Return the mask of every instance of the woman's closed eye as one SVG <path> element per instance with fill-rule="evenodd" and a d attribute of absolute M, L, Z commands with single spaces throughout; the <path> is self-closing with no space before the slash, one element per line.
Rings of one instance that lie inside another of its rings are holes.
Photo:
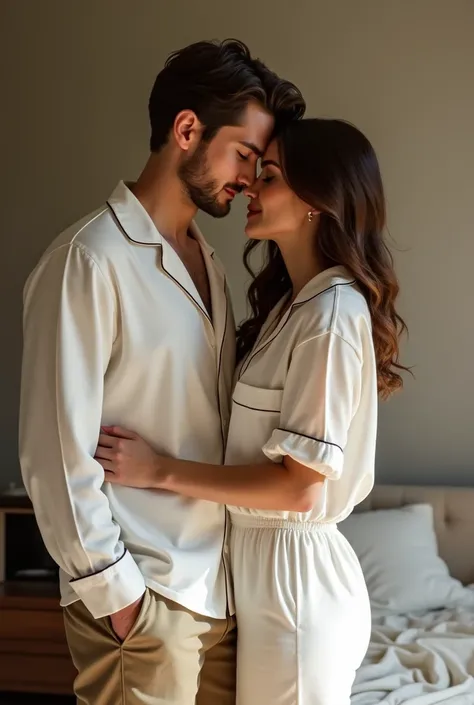
<path fill-rule="evenodd" d="M 239 151 L 237 152 L 240 159 L 244 161 L 248 161 L 249 157 L 249 155 L 245 155 Z"/>

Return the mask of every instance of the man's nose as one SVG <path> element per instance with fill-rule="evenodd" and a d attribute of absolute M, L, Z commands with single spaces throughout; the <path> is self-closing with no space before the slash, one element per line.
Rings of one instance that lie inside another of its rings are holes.
<path fill-rule="evenodd" d="M 256 198 L 257 196 L 256 182 L 253 183 L 253 184 L 244 189 L 243 194 L 252 200 Z"/>
<path fill-rule="evenodd" d="M 256 164 L 247 163 L 241 171 L 238 178 L 238 181 L 241 186 L 245 188 L 249 187 L 255 180 L 256 176 Z"/>

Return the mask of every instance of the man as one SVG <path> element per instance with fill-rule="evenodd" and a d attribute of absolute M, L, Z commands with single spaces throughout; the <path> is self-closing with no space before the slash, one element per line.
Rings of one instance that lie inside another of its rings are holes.
<path fill-rule="evenodd" d="M 218 218 L 228 214 L 234 196 L 253 181 L 257 161 L 278 123 L 301 116 L 305 106 L 297 88 L 273 74 L 238 41 L 220 43 L 200 42 L 173 54 L 157 78 L 150 97 L 151 155 L 135 185 L 120 183 L 104 206 L 65 231 L 48 249 L 29 278 L 25 288 L 24 345 L 20 424 L 20 452 L 23 477 L 47 548 L 60 567 L 61 592 L 68 641 L 78 675 L 75 686 L 78 702 L 88 705 L 151 704 L 194 705 L 232 705 L 235 701 L 235 631 L 225 552 L 225 508 L 167 493 L 154 493 L 105 485 L 102 468 L 93 457 L 101 427 L 115 424 L 132 428 L 163 453 L 196 461 L 222 463 L 234 364 L 234 326 L 225 278 L 218 261 L 193 222 L 198 208 Z"/>

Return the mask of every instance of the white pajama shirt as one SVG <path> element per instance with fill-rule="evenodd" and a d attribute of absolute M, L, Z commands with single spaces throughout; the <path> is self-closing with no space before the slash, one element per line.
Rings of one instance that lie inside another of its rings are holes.
<path fill-rule="evenodd" d="M 337 526 L 366 497 L 373 486 L 377 415 L 377 376 L 369 310 L 364 298 L 344 268 L 332 268 L 315 277 L 301 292 L 289 309 L 280 318 L 278 305 L 265 324 L 255 347 L 238 368 L 225 462 L 234 465 L 259 463 L 269 459 L 279 463 L 286 455 L 324 476 L 313 510 L 306 513 L 255 510 L 231 506 L 231 561 L 238 627 L 238 686 L 237 705 L 348 705 L 353 679 L 367 648 L 370 632 L 370 610 L 366 587 L 358 560 Z"/>
<path fill-rule="evenodd" d="M 200 244 L 209 279 L 212 307 L 211 319 L 182 261 L 162 236 L 134 194 L 122 181 L 104 206 L 66 230 L 47 250 L 26 282 L 24 302 L 24 345 L 20 421 L 20 457 L 23 477 L 47 548 L 60 567 L 61 601 L 65 606 L 81 599 L 96 619 L 114 613 L 138 599 L 147 587 L 190 610 L 214 618 L 226 618 L 230 605 L 224 551 L 226 513 L 223 506 L 166 492 L 153 492 L 104 483 L 104 471 L 94 457 L 101 425 L 120 425 L 136 431 L 160 453 L 184 459 L 219 464 L 223 462 L 235 361 L 235 329 L 223 269 L 195 226 L 192 232 Z"/>

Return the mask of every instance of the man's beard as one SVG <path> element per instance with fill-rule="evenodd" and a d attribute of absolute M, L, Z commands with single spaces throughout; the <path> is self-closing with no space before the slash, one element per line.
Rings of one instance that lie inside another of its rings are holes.
<path fill-rule="evenodd" d="M 180 167 L 178 173 L 187 194 L 196 207 L 206 213 L 216 218 L 221 218 L 226 216 L 230 212 L 231 202 L 228 201 L 221 203 L 218 199 L 219 188 L 216 182 L 210 175 L 210 170 L 207 158 L 207 143 L 201 142 L 192 156 L 189 157 Z M 240 185 L 231 184 L 227 184 L 227 186 L 237 192 L 242 190 Z"/>

